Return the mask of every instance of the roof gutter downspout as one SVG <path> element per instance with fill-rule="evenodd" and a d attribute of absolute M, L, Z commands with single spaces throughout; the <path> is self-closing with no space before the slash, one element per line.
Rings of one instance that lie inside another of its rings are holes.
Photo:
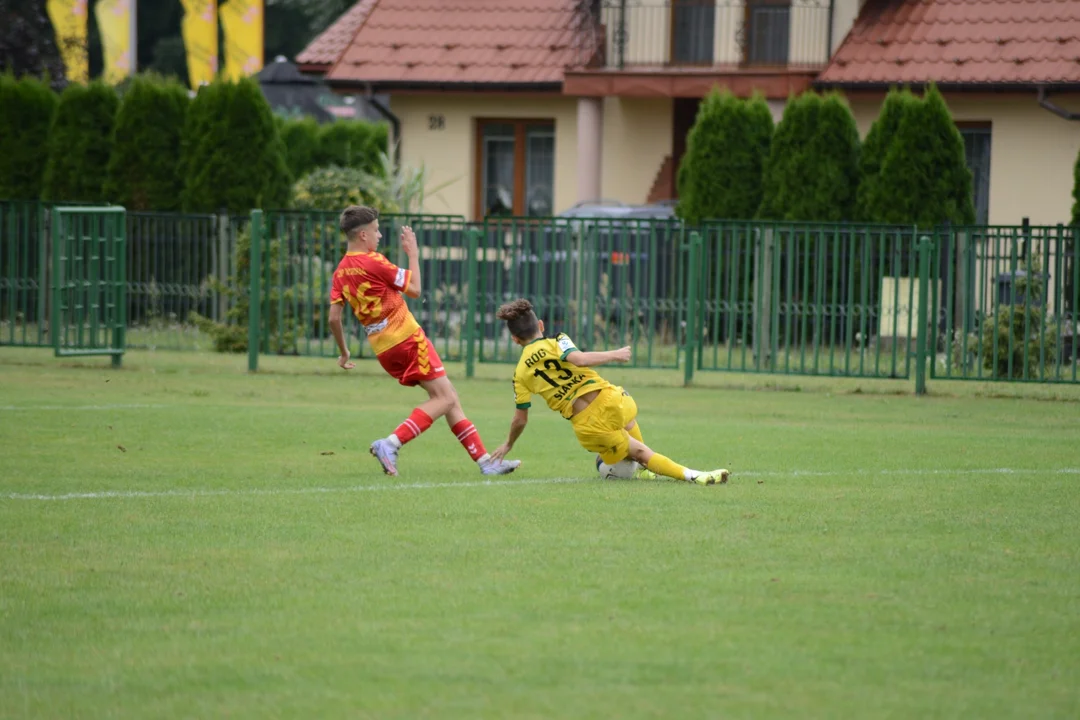
<path fill-rule="evenodd" d="M 831 60 L 833 52 L 833 30 L 834 20 L 835 0 L 829 0 L 827 23 L 827 54 L 826 63 Z"/>
<path fill-rule="evenodd" d="M 1071 112 L 1057 105 L 1050 101 L 1047 93 L 1046 86 L 1040 85 L 1038 88 L 1038 102 L 1041 107 L 1068 121 L 1080 121 L 1080 112 Z"/>
<path fill-rule="evenodd" d="M 375 97 L 370 84 L 366 86 L 366 99 L 390 124 L 392 128 L 393 138 L 393 158 L 395 167 L 400 167 L 401 157 L 401 121 L 388 107 Z"/>

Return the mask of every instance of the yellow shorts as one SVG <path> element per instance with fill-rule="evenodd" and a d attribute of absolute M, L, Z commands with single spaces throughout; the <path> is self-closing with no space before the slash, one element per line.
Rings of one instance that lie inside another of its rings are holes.
<path fill-rule="evenodd" d="M 605 463 L 613 464 L 628 457 L 630 436 L 626 429 L 627 425 L 636 418 L 637 406 L 633 398 L 620 387 L 609 387 L 601 390 L 589 406 L 570 418 L 574 431 L 582 447 L 588 451 L 598 453 Z"/>

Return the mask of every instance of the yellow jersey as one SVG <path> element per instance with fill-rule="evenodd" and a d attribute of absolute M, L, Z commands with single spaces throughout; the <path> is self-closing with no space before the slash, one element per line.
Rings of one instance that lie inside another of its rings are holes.
<path fill-rule="evenodd" d="M 557 411 L 565 418 L 571 418 L 573 402 L 581 394 L 613 386 L 591 368 L 578 366 L 566 361 L 566 356 L 577 349 L 572 340 L 563 332 L 553 338 L 539 338 L 525 345 L 515 371 L 513 382 L 517 409 L 528 409 L 531 405 L 531 395 L 540 395 L 551 409 Z"/>

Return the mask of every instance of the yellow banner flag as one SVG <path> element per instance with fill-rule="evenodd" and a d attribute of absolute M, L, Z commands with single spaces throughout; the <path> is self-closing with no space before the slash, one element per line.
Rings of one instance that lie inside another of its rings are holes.
<path fill-rule="evenodd" d="M 264 0 L 227 0 L 221 5 L 220 14 L 225 40 L 225 59 L 224 74 L 226 78 L 235 81 L 258 72 L 263 67 L 264 55 Z"/>
<path fill-rule="evenodd" d="M 216 0 L 181 0 L 185 11 L 182 23 L 182 33 L 187 55 L 189 79 L 192 89 L 197 89 L 200 85 L 211 83 L 218 69 L 218 41 Z"/>
<path fill-rule="evenodd" d="M 133 30 L 133 13 L 135 0 L 99 0 L 95 8 L 95 15 L 101 40 L 104 58 L 104 80 L 111 84 L 116 84 L 132 74 L 134 63 Z"/>
<path fill-rule="evenodd" d="M 47 0 L 46 9 L 55 30 L 56 40 L 65 68 L 67 79 L 72 82 L 87 83 L 89 78 L 89 70 L 87 36 L 88 28 L 88 0 Z"/>

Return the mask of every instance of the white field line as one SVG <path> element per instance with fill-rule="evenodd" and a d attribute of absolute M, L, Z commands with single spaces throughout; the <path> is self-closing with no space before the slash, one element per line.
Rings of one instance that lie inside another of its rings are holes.
<path fill-rule="evenodd" d="M 60 411 L 101 411 L 131 409 L 155 409 L 168 407 L 167 405 L 153 404 L 108 404 L 102 405 L 63 406 L 59 405 L 25 406 L 0 406 L 0 411 L 7 412 Z"/>
<path fill-rule="evenodd" d="M 600 482 L 599 478 L 542 478 L 544 479 L 496 480 L 438 483 L 401 483 L 385 485 L 365 485 L 334 487 L 322 487 L 246 489 L 183 489 L 156 491 L 105 491 L 56 494 L 35 494 L 13 493 L 0 494 L 0 500 L 50 501 L 167 498 L 188 498 L 230 496 L 261 496 L 294 495 L 449 489 Z M 832 477 L 855 474 L 870 476 L 990 475 L 1038 476 L 1043 475 L 1080 475 L 1080 468 L 1039 469 L 991 468 L 987 469 L 936 470 L 932 469 L 909 469 L 842 471 L 747 471 L 734 474 L 732 479 L 747 478 L 770 478 Z"/>

